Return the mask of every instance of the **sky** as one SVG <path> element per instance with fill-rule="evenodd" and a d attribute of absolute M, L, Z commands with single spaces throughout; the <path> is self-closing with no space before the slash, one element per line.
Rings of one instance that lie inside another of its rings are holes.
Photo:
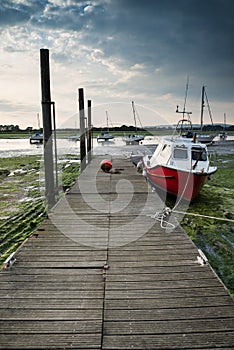
<path fill-rule="evenodd" d="M 131 101 L 135 103 L 137 114 L 143 126 L 162 124 L 173 124 L 177 122 L 176 106 L 183 110 L 185 98 L 185 86 L 189 76 L 189 83 L 186 110 L 191 112 L 192 123 L 199 123 L 200 117 L 202 85 L 205 85 L 214 123 L 221 123 L 226 113 L 227 123 L 234 123 L 234 0 L 228 0 L 66 0 L 1 0 L 0 5 L 0 124 L 11 124 L 18 125 L 22 128 L 38 126 L 38 114 L 41 121 L 40 48 L 49 49 L 50 63 L 51 95 L 56 107 L 57 127 L 76 127 L 78 122 L 78 88 L 84 88 L 85 104 L 88 99 L 92 100 L 93 112 L 93 125 L 98 126 L 106 124 L 106 112 L 112 125 L 133 124 Z M 205 122 L 210 123 L 207 105 L 205 107 Z"/>

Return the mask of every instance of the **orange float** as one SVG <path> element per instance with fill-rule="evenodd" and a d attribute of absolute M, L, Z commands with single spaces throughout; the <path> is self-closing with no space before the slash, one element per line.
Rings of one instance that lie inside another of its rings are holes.
<path fill-rule="evenodd" d="M 102 170 L 103 171 L 107 173 L 112 169 L 112 162 L 110 160 L 104 159 L 100 164 L 100 166 Z"/>

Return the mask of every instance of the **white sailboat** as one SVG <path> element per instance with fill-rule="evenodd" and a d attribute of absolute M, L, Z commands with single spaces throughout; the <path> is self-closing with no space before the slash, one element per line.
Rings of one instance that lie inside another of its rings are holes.
<path fill-rule="evenodd" d="M 225 140 L 227 138 L 226 125 L 226 113 L 224 113 L 224 125 L 223 130 L 219 135 L 219 136 L 221 140 Z"/>
<path fill-rule="evenodd" d="M 206 99 L 206 103 L 207 105 L 210 118 L 210 119 L 213 126 L 213 121 L 211 111 L 209 104 L 207 95 L 205 91 L 205 86 L 202 86 L 201 108 L 200 127 L 200 133 L 196 133 L 196 140 L 197 142 L 209 145 L 212 144 L 216 134 L 211 134 L 203 133 L 203 129 L 204 125 L 203 123 L 204 115 L 205 99 Z M 182 134 L 182 137 L 189 138 L 193 138 L 195 134 L 194 129 L 193 131 L 191 126 L 190 130 L 188 130 Z M 187 112 L 185 113 L 189 116 L 187 121 L 192 125 L 191 123 L 190 116 L 191 112 Z M 183 112 L 179 112 L 178 109 L 178 105 L 177 108 L 176 112 L 179 113 L 183 113 L 183 118 L 184 120 L 185 108 Z M 188 87 L 188 81 L 186 87 L 186 91 L 185 104 L 186 102 Z"/>
<path fill-rule="evenodd" d="M 207 105 L 210 118 L 212 124 L 213 126 L 213 121 L 211 112 L 209 104 L 207 95 L 205 90 L 205 86 L 202 86 L 202 90 L 201 107 L 201 116 L 200 127 L 201 133 L 197 135 L 196 140 L 197 138 L 197 142 L 199 142 L 207 144 L 212 144 L 214 139 L 216 135 L 214 134 L 208 134 L 202 133 L 203 129 L 203 120 L 204 114 L 205 100 L 206 98 L 206 103 Z"/>
<path fill-rule="evenodd" d="M 105 132 L 101 132 L 101 134 L 97 136 L 97 140 L 98 142 L 101 141 L 105 141 L 114 140 L 115 136 L 109 133 L 109 121 L 108 112 L 106 111 L 107 127 L 107 131 Z"/>
<path fill-rule="evenodd" d="M 134 120 L 135 128 L 135 134 L 130 134 L 127 136 L 123 137 L 123 141 L 127 143 L 125 144 L 134 144 L 139 143 L 139 142 L 144 140 L 145 136 L 144 135 L 140 135 L 137 133 L 136 116 L 136 111 L 134 103 L 134 101 L 132 101 L 132 107 Z"/>

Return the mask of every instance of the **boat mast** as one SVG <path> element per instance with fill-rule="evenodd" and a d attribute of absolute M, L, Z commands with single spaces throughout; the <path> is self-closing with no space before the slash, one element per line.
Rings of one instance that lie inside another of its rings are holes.
<path fill-rule="evenodd" d="M 224 113 L 224 130 L 226 130 L 226 113 Z"/>
<path fill-rule="evenodd" d="M 37 118 L 38 128 L 39 132 L 41 128 L 40 126 L 40 122 L 39 113 L 37 113 Z"/>
<path fill-rule="evenodd" d="M 204 106 L 205 106 L 204 103 L 205 87 L 203 84 L 202 89 L 201 104 L 201 115 L 200 128 L 201 132 L 203 129 L 203 122 Z"/>
<path fill-rule="evenodd" d="M 108 118 L 108 112 L 106 111 L 107 125 L 107 130 L 109 133 L 109 129 Z"/>
<path fill-rule="evenodd" d="M 134 119 L 135 126 L 135 130 L 137 133 L 136 119 L 136 113 L 134 103 L 134 101 L 132 101 L 132 107 Z"/>

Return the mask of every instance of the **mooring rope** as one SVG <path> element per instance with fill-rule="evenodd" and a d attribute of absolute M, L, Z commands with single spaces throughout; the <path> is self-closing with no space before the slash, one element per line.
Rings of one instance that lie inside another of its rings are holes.
<path fill-rule="evenodd" d="M 182 214 L 201 217 L 212 219 L 215 219 L 221 221 L 219 220 L 224 221 L 233 222 L 234 224 L 234 220 L 232 219 L 218 217 L 205 215 L 201 214 L 191 213 L 181 211 L 173 210 L 173 212 L 180 214 Z"/>
<path fill-rule="evenodd" d="M 180 214 L 193 216 L 206 218 L 209 219 L 214 219 L 220 221 L 225 221 L 234 223 L 234 220 L 232 219 L 218 217 L 205 215 L 202 214 L 192 213 L 185 212 L 172 209 L 168 207 L 165 207 L 161 212 L 157 212 L 153 215 L 146 215 L 149 217 L 155 220 L 160 222 L 160 226 L 164 229 L 169 228 L 175 229 L 175 225 L 171 223 L 166 220 L 172 213 L 175 213 Z"/>
<path fill-rule="evenodd" d="M 157 212 L 153 215 L 146 215 L 149 217 L 155 220 L 160 222 L 160 227 L 164 229 L 168 228 L 169 226 L 172 229 L 176 228 L 175 227 L 175 225 L 171 223 L 166 220 L 165 219 L 170 216 L 171 212 L 171 209 L 169 207 L 165 207 L 161 212 Z"/>

